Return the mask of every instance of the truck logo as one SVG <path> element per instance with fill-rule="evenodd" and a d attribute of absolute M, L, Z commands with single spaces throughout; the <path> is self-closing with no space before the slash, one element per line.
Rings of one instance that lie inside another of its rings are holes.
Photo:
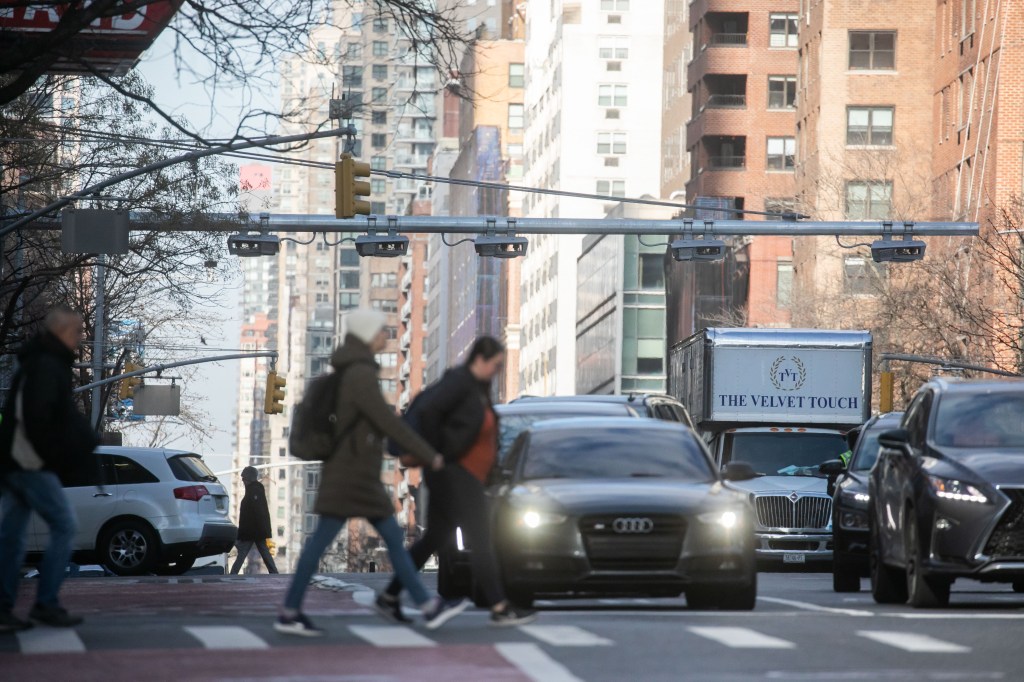
<path fill-rule="evenodd" d="M 770 370 L 770 378 L 773 385 L 779 391 L 797 391 L 805 384 L 807 374 L 805 366 L 801 360 L 795 356 L 788 357 L 780 355 L 772 364 Z"/>

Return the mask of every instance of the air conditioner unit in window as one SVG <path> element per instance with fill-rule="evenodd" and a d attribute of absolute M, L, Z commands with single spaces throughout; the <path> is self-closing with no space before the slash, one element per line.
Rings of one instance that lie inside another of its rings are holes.
<path fill-rule="evenodd" d="M 612 24 L 622 24 L 622 19 L 621 15 L 609 15 L 607 19 L 607 23 Z"/>
<path fill-rule="evenodd" d="M 617 61 L 610 61 L 606 63 L 606 71 L 621 71 L 622 67 L 621 62 Z"/>
<path fill-rule="evenodd" d="M 620 119 L 620 113 L 618 109 L 605 109 L 605 119 Z"/>
<path fill-rule="evenodd" d="M 613 157 L 604 157 L 604 165 L 607 167 L 615 167 L 619 166 L 619 161 L 618 157 L 611 156 Z"/>

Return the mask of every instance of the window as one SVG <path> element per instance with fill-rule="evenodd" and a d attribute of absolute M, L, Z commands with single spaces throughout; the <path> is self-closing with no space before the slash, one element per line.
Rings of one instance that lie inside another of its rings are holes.
<path fill-rule="evenodd" d="M 599 106 L 607 107 L 612 106 L 625 106 L 627 103 L 627 85 L 599 85 L 599 95 L 598 102 Z"/>
<path fill-rule="evenodd" d="M 625 180 L 598 180 L 596 184 L 596 194 L 614 197 L 625 197 Z"/>
<path fill-rule="evenodd" d="M 376 355 L 376 362 L 383 368 L 393 368 L 397 366 L 397 353 L 380 353 Z"/>
<path fill-rule="evenodd" d="M 382 156 L 373 156 L 370 163 L 371 169 L 376 170 L 386 170 L 387 166 L 386 157 Z"/>
<path fill-rule="evenodd" d="M 508 127 L 511 129 L 522 129 L 524 126 L 524 105 L 520 104 L 510 104 L 508 108 Z"/>
<path fill-rule="evenodd" d="M 612 36 L 610 37 L 599 37 L 598 42 L 600 59 L 611 59 L 620 60 L 627 59 L 629 51 L 628 46 L 628 38 L 619 36 Z"/>
<path fill-rule="evenodd" d="M 397 277 L 396 273 L 373 273 L 371 276 L 371 287 L 378 288 L 395 288 L 397 285 Z"/>
<path fill-rule="evenodd" d="M 894 107 L 848 107 L 847 112 L 847 145 L 891 145 L 893 141 L 893 127 Z"/>
<path fill-rule="evenodd" d="M 511 63 L 509 66 L 509 87 L 518 88 L 523 88 L 525 84 L 525 73 L 524 64 L 520 63 Z"/>
<path fill-rule="evenodd" d="M 159 479 L 147 469 L 130 458 L 118 455 L 110 457 L 110 461 L 115 474 L 115 479 L 118 485 L 130 485 L 148 483 L 158 483 Z"/>
<path fill-rule="evenodd" d="M 343 85 L 346 87 L 353 87 L 357 88 L 362 87 L 363 83 L 362 73 L 363 67 L 359 66 L 346 65 L 342 67 L 342 73 Z"/>
<path fill-rule="evenodd" d="M 371 300 L 371 306 L 372 308 L 383 312 L 394 313 L 398 312 L 398 307 L 397 302 L 393 299 L 385 299 L 375 298 Z"/>
<path fill-rule="evenodd" d="M 359 307 L 360 303 L 358 293 L 346 292 L 339 294 L 338 301 L 339 309 L 343 311 L 353 309 Z"/>
<path fill-rule="evenodd" d="M 383 41 L 373 41 L 372 46 L 372 50 L 373 56 L 380 57 L 387 56 L 388 50 L 387 43 Z"/>
<path fill-rule="evenodd" d="M 629 0 L 601 0 L 600 6 L 602 11 L 625 11 L 629 9 Z"/>
<path fill-rule="evenodd" d="M 363 48 L 363 44 L 360 42 L 353 42 L 348 44 L 347 49 L 347 57 L 350 59 L 360 59 L 362 56 Z"/>
<path fill-rule="evenodd" d="M 373 87 L 371 90 L 371 102 L 377 102 L 377 103 L 386 101 L 387 97 L 387 89 L 383 87 Z"/>
<path fill-rule="evenodd" d="M 796 99 L 796 76 L 769 76 L 768 81 L 768 109 L 789 109 L 795 107 Z"/>
<path fill-rule="evenodd" d="M 380 381 L 381 391 L 386 394 L 391 393 L 395 393 L 397 390 L 397 381 L 393 379 L 381 379 Z"/>
<path fill-rule="evenodd" d="M 377 195 L 382 194 L 386 192 L 386 181 L 382 179 L 371 179 L 371 193 Z"/>
<path fill-rule="evenodd" d="M 793 170 L 795 163 L 795 137 L 769 137 L 767 140 L 767 170 Z"/>
<path fill-rule="evenodd" d="M 393 340 L 398 338 L 398 331 L 397 327 L 388 326 L 383 329 L 386 333 L 387 338 Z"/>
<path fill-rule="evenodd" d="M 889 181 L 848 181 L 846 187 L 846 217 L 851 220 L 888 219 L 891 213 L 891 207 L 893 183 Z"/>
<path fill-rule="evenodd" d="M 372 26 L 375 33 L 386 33 L 388 29 L 388 24 L 387 19 L 378 17 L 374 18 Z"/>
<path fill-rule="evenodd" d="M 862 256 L 847 256 L 844 260 L 844 292 L 851 295 L 871 295 L 875 290 L 876 282 L 883 276 L 884 270 L 870 258 Z"/>
<path fill-rule="evenodd" d="M 360 274 L 358 270 L 341 270 L 339 273 L 339 289 L 343 289 L 358 290 L 360 282 Z"/>
<path fill-rule="evenodd" d="M 660 254 L 653 254 L 645 253 L 639 255 L 640 261 L 640 288 L 646 290 L 663 290 L 665 285 L 664 278 L 664 256 Z"/>
<path fill-rule="evenodd" d="M 387 146 L 387 135 L 380 133 L 373 133 L 371 136 L 371 144 L 374 149 L 379 149 L 383 148 Z"/>
<path fill-rule="evenodd" d="M 770 37 L 769 46 L 777 48 L 796 48 L 798 45 L 798 15 L 794 14 L 770 14 Z"/>
<path fill-rule="evenodd" d="M 604 155 L 612 154 L 619 155 L 626 154 L 626 133 L 598 133 L 597 153 Z"/>
<path fill-rule="evenodd" d="M 895 31 L 849 31 L 849 69 L 854 70 L 891 70 L 895 68 Z"/>
<path fill-rule="evenodd" d="M 776 275 L 777 273 L 776 290 L 776 304 L 777 308 L 790 308 L 792 301 L 793 280 L 794 274 L 794 267 L 791 259 L 785 259 L 779 258 L 777 262 Z"/>
<path fill-rule="evenodd" d="M 388 70 L 387 65 L 380 64 L 376 64 L 372 66 L 372 76 L 374 80 L 382 81 L 387 80 L 388 74 Z"/>
<path fill-rule="evenodd" d="M 359 257 L 354 248 L 340 248 L 339 264 L 343 267 L 359 267 Z"/>
<path fill-rule="evenodd" d="M 371 214 L 376 215 L 383 215 L 386 211 L 386 207 L 385 202 L 373 201 L 371 203 Z"/>
<path fill-rule="evenodd" d="M 372 124 L 387 124 L 387 111 L 373 111 L 372 114 Z"/>

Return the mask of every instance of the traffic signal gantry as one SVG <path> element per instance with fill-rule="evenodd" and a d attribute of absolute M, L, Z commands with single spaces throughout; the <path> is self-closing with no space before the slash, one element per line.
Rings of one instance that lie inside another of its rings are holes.
<path fill-rule="evenodd" d="M 337 219 L 352 218 L 357 214 L 366 215 L 371 214 L 371 203 L 358 197 L 369 197 L 371 190 L 371 185 L 369 181 L 357 178 L 370 178 L 371 168 L 369 164 L 355 160 L 350 153 L 345 153 L 335 165 L 336 193 L 336 210 L 335 214 Z"/>
<path fill-rule="evenodd" d="M 284 410 L 283 402 L 285 395 L 286 379 L 278 375 L 276 371 L 270 371 L 267 376 L 264 411 L 267 414 L 281 414 Z"/>

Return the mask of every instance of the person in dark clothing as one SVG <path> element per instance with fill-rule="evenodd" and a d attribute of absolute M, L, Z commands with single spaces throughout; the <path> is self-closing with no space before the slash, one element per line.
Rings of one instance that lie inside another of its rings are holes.
<path fill-rule="evenodd" d="M 50 540 L 40 567 L 36 601 L 29 614 L 31 620 L 50 626 L 69 627 L 80 624 L 82 619 L 70 614 L 61 606 L 58 596 L 72 552 L 72 546 L 77 524 L 64 492 L 61 481 L 80 479 L 99 466 L 94 451 L 100 441 L 91 424 L 77 409 L 72 392 L 72 364 L 84 333 L 82 316 L 68 309 L 59 307 L 48 314 L 43 331 L 27 343 L 19 354 L 19 368 L 14 378 L 0 423 L 0 592 L 0 632 L 13 632 L 31 627 L 31 622 L 22 620 L 13 614 L 26 546 L 26 533 L 31 513 L 36 512 L 48 525 Z"/>
<path fill-rule="evenodd" d="M 272 533 L 269 509 L 264 486 L 259 481 L 259 472 L 255 467 L 249 466 L 242 470 L 241 477 L 245 485 L 245 494 L 240 504 L 238 531 L 236 543 L 237 557 L 230 571 L 231 574 L 238 574 L 244 562 L 255 545 L 269 573 L 275 574 L 279 572 L 269 549 L 267 540 L 272 537 Z"/>
<path fill-rule="evenodd" d="M 473 576 L 491 607 L 491 623 L 498 626 L 518 625 L 530 622 L 536 617 L 534 613 L 512 605 L 507 600 L 500 578 L 491 535 L 489 506 L 485 491 L 485 484 L 497 458 L 498 440 L 498 420 L 491 401 L 491 383 L 500 370 L 506 352 L 501 342 L 491 337 L 482 337 L 476 341 L 463 365 L 448 370 L 438 383 L 431 387 L 423 395 L 424 404 L 420 407 L 419 427 L 426 440 L 443 454 L 447 463 L 443 470 L 435 472 L 424 471 L 424 481 L 429 491 L 425 534 L 409 549 L 417 568 L 422 568 L 430 556 L 447 548 L 459 526 L 472 548 L 471 565 Z M 403 585 L 397 575 L 376 601 L 378 610 L 391 609 L 396 620 L 403 618 L 399 600 Z"/>

